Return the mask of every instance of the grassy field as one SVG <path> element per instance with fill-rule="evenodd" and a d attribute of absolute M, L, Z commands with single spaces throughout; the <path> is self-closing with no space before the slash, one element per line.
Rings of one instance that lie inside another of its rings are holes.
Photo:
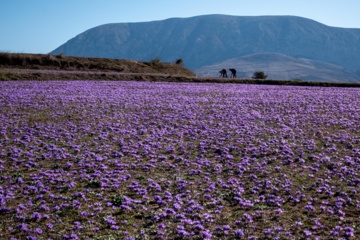
<path fill-rule="evenodd" d="M 0 82 L 0 239 L 359 239 L 360 233 L 360 88 L 346 88 L 254 85 L 249 84 L 177 83 L 121 81 L 6 81 Z"/>

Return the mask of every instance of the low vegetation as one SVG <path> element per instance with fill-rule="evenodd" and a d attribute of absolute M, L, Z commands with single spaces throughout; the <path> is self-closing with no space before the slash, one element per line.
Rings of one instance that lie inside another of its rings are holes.
<path fill-rule="evenodd" d="M 166 74 L 171 75 L 194 76 L 194 74 L 189 70 L 180 65 L 176 64 L 161 62 L 159 57 L 148 62 L 144 62 L 128 60 L 96 58 L 90 58 L 66 56 L 62 54 L 58 55 L 42 54 L 28 54 L 14 53 L 0 52 L 0 68 L 7 69 L 17 69 L 22 70 L 26 69 L 39 70 L 58 70 L 71 71 L 94 72 L 111 72 L 128 73 L 151 74 Z"/>
<path fill-rule="evenodd" d="M 256 84 L 277 85 L 317 86 L 340 87 L 360 87 L 360 83 L 321 82 L 311 82 L 295 80 L 267 80 L 267 75 L 260 71 L 250 79 L 241 79 L 210 77 L 199 77 L 185 67 L 182 58 L 176 59 L 174 63 L 162 63 L 158 57 L 148 62 L 142 62 L 127 60 L 96 58 L 86 58 L 65 56 L 62 54 L 58 55 L 38 54 L 27 54 L 0 52 L 0 81 L 17 80 L 40 80 L 44 81 L 51 80 L 97 80 L 120 81 L 144 81 L 177 82 L 197 82 L 220 83 Z"/>
<path fill-rule="evenodd" d="M 181 65 L 183 65 L 183 59 L 179 58 L 180 59 L 176 59 L 175 63 Z"/>
<path fill-rule="evenodd" d="M 162 83 L 111 81 L 1 81 L 0 136 L 0 239 L 193 239 L 337 239 L 354 240 L 360 238 L 360 114 L 360 89 L 226 84 Z"/>
<path fill-rule="evenodd" d="M 254 73 L 252 78 L 255 79 L 266 79 L 267 77 L 263 71 L 258 71 L 254 72 Z"/>

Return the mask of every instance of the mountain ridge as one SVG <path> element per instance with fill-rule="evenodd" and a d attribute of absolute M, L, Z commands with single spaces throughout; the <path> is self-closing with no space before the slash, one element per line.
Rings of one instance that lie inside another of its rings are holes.
<path fill-rule="evenodd" d="M 338 65 L 350 72 L 360 74 L 360 29 L 331 27 L 307 18 L 292 16 L 233 16 L 216 14 L 190 17 L 191 18 L 173 18 L 148 22 L 130 23 L 109 23 L 92 28 L 76 36 L 54 50 L 50 54 L 61 54 L 85 57 L 101 57 L 148 61 L 157 57 L 164 61 L 172 62 L 178 58 L 182 58 L 187 68 L 194 69 L 254 53 L 269 52 L 274 52 L 298 58 L 305 58 Z"/>

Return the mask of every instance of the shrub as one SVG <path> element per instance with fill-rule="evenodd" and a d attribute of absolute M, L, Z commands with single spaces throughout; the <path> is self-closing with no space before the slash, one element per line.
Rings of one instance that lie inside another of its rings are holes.
<path fill-rule="evenodd" d="M 175 63 L 178 65 L 182 65 L 183 63 L 183 59 L 179 58 L 180 59 L 176 59 Z"/>
<path fill-rule="evenodd" d="M 266 79 L 268 75 L 264 75 L 266 74 L 262 71 L 258 71 L 254 72 L 254 73 L 252 78 L 257 79 Z"/>

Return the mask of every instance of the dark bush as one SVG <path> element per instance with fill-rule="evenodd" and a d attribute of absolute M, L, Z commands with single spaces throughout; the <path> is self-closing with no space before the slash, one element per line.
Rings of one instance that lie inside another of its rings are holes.
<path fill-rule="evenodd" d="M 266 79 L 268 75 L 264 75 L 266 74 L 262 71 L 258 71 L 254 72 L 252 79 L 253 78 L 254 79 Z"/>
<path fill-rule="evenodd" d="M 183 59 L 179 58 L 180 59 L 176 59 L 175 63 L 178 65 L 182 65 L 183 63 Z"/>

